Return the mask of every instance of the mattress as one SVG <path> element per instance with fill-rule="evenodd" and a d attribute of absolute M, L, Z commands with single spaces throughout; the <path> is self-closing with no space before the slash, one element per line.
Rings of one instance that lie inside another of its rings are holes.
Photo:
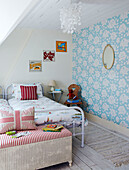
<path fill-rule="evenodd" d="M 3 99 L 0 99 L 0 106 L 4 105 L 8 105 L 8 104 L 7 100 Z"/>
<path fill-rule="evenodd" d="M 39 126 L 38 125 L 37 130 L 29 130 L 29 132 L 32 133 L 27 136 L 25 136 L 17 138 L 12 138 L 12 137 L 5 134 L 0 135 L 0 148 L 4 148 L 16 146 L 28 144 L 33 143 L 44 141 L 51 140 L 55 139 L 60 138 L 71 136 L 72 136 L 72 134 L 68 129 L 64 128 L 60 131 L 62 132 L 43 132 L 42 127 L 44 126 Z M 19 132 L 24 132 L 22 131 L 16 131 Z"/>
<path fill-rule="evenodd" d="M 68 122 L 73 121 L 73 118 L 76 118 L 77 121 L 81 120 L 81 114 L 77 111 L 73 109 L 74 110 L 65 110 L 68 107 L 66 106 L 65 106 L 50 99 L 44 96 L 43 97 L 38 99 L 39 100 L 20 100 L 13 98 L 8 100 L 9 103 L 11 107 L 15 110 L 22 110 L 33 106 L 35 109 L 35 123 L 38 124 L 42 124 L 48 122 L 62 122 L 66 121 Z M 64 109 L 64 110 L 58 111 L 52 111 L 54 109 Z M 51 110 L 49 112 L 48 109 Z M 45 111 L 46 109 L 47 111 Z"/>

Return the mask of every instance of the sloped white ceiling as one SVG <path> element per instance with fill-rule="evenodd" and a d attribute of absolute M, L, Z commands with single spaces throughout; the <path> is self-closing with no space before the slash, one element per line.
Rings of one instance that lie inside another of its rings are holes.
<path fill-rule="evenodd" d="M 52 30 L 52 29 L 56 30 L 60 30 L 60 19 L 59 17 L 60 13 L 60 9 L 65 6 L 66 7 L 70 6 L 71 0 L 40 0 L 40 3 L 29 13 L 27 17 L 25 17 L 23 21 L 20 23 L 18 27 L 23 28 L 31 28 L 48 29 Z M 82 2 L 82 14 L 81 19 L 82 25 L 78 28 L 80 29 L 98 22 L 110 17 L 117 15 L 125 11 L 128 11 L 129 9 L 129 0 L 80 0 Z M 73 2 L 80 1 L 78 0 L 73 0 L 71 1 Z"/>
<path fill-rule="evenodd" d="M 36 3 L 40 2 L 38 1 L 40 0 L 34 0 L 36 1 L 30 0 L 0 0 L 0 45 L 7 37 L 19 23 L 28 13 L 35 5 L 36 7 Z"/>
<path fill-rule="evenodd" d="M 79 0 L 0 0 L 0 45 L 16 27 L 21 28 L 41 29 L 52 30 L 61 30 L 60 27 L 60 9 L 63 7 L 69 7 L 70 3 L 73 2 L 79 2 Z M 82 8 L 81 19 L 82 25 L 78 27 L 78 31 L 80 29 L 96 23 L 105 19 L 119 14 L 125 11 L 129 11 L 129 0 L 80 0 L 82 3 Z"/>

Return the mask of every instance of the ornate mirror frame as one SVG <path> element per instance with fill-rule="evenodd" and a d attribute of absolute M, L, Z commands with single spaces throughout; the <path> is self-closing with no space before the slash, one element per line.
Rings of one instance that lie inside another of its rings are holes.
<path fill-rule="evenodd" d="M 113 47 L 109 44 L 107 44 L 104 49 L 102 56 L 103 66 L 107 69 L 109 70 L 110 69 L 113 67 L 115 59 L 115 55 Z M 108 69 L 104 62 L 104 55 L 107 48 L 108 47 L 110 47 L 112 49 L 112 53 L 113 57 L 112 55 L 113 59 L 112 64 Z"/>

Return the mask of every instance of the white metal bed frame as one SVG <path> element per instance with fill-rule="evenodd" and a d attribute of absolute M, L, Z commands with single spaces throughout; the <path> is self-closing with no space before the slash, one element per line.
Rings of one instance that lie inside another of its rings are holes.
<path fill-rule="evenodd" d="M 79 107 L 77 106 L 72 106 L 74 107 L 70 107 L 63 109 L 51 109 L 53 110 L 48 109 L 47 111 L 47 109 L 43 112 L 50 111 L 54 111 L 67 110 L 71 110 L 75 109 L 79 110 L 82 116 L 82 120 L 80 120 L 81 124 L 81 130 L 82 128 L 81 133 L 76 133 L 75 130 L 75 126 L 76 122 L 74 119 L 73 122 L 65 122 L 66 124 L 69 123 L 73 123 L 73 131 L 72 135 L 75 136 L 81 135 L 82 139 L 81 137 L 81 146 L 83 149 L 84 145 L 84 138 L 85 132 L 84 134 L 85 119 L 83 110 Z M 10 94 L 8 94 L 9 87 L 10 89 L 12 87 L 12 83 L 11 85 L 7 86 L 5 92 L 5 99 L 8 100 L 10 95 L 10 98 L 12 98 L 12 93 Z M 42 90 L 44 96 L 44 90 L 42 85 Z M 37 112 L 40 113 L 40 111 Z"/>

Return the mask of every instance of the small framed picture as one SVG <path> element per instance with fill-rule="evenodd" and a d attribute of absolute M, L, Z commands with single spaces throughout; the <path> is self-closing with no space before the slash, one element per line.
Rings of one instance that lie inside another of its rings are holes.
<path fill-rule="evenodd" d="M 56 52 L 67 52 L 67 41 L 56 41 Z"/>
<path fill-rule="evenodd" d="M 29 71 L 32 72 L 41 72 L 42 70 L 42 60 L 29 60 Z"/>
<path fill-rule="evenodd" d="M 54 62 L 55 60 L 55 51 L 53 50 L 43 50 L 43 61 L 46 62 Z"/>

